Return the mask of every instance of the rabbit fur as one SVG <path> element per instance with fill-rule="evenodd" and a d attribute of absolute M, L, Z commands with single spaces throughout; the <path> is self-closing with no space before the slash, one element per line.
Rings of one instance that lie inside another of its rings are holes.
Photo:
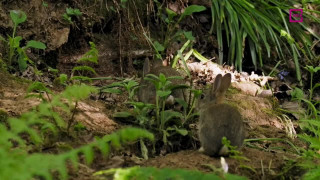
<path fill-rule="evenodd" d="M 199 138 L 201 145 L 200 151 L 201 151 L 210 156 L 217 156 L 227 155 L 226 149 L 222 143 L 222 139 L 224 136 L 230 141 L 232 146 L 241 147 L 243 143 L 244 139 L 244 130 L 243 123 L 240 112 L 235 107 L 228 104 L 222 104 L 225 93 L 230 85 L 231 83 L 231 74 L 229 73 L 223 76 L 221 74 L 217 75 L 212 87 L 203 93 L 201 97 L 198 101 L 197 108 L 200 114 L 199 127 Z"/>
<path fill-rule="evenodd" d="M 159 76 L 161 72 L 162 73 L 167 77 L 174 76 L 182 76 L 176 70 L 170 67 L 166 66 L 162 66 L 162 64 L 160 61 L 156 61 L 153 66 L 154 67 L 151 67 L 149 59 L 146 59 L 144 63 L 143 70 L 143 76 L 141 80 L 140 87 L 138 93 L 138 98 L 140 102 L 155 104 L 156 98 L 155 100 L 156 94 L 156 90 L 154 84 L 146 80 L 144 80 L 144 77 L 148 74 L 153 74 L 157 76 Z M 173 90 L 172 94 L 167 98 L 166 104 L 173 105 L 174 103 L 174 98 L 183 98 L 183 91 L 180 89 L 175 89 L 177 90 Z M 178 79 L 174 79 L 170 80 L 174 85 L 185 84 L 184 80 Z"/>

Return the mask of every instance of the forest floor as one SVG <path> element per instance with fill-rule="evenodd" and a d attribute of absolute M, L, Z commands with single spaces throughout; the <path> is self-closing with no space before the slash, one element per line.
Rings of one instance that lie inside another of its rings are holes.
<path fill-rule="evenodd" d="M 248 142 L 239 150 L 243 153 L 242 155 L 246 160 L 236 159 L 228 157 L 226 161 L 229 167 L 229 172 L 245 176 L 251 179 L 276 179 L 283 175 L 297 180 L 301 172 L 291 169 L 291 160 L 296 159 L 295 149 L 284 141 L 261 141 L 255 142 Z M 146 160 L 139 158 L 140 154 L 137 147 L 132 147 L 127 150 L 120 152 L 115 152 L 106 159 L 97 157 L 94 163 L 90 168 L 82 164 L 79 172 L 74 172 L 73 179 L 96 179 L 89 175 L 98 170 L 123 167 L 140 166 L 150 166 L 162 168 L 180 168 L 198 170 L 205 172 L 212 172 L 212 167 L 220 167 L 220 158 L 210 157 L 198 152 L 197 147 L 191 148 L 187 150 L 181 150 L 153 157 Z M 300 147 L 304 146 L 301 142 L 296 139 L 289 139 L 284 129 L 284 125 L 270 110 L 272 106 L 270 99 L 245 95 L 240 92 L 231 94 L 228 91 L 227 96 L 228 101 L 237 103 L 246 125 L 246 139 L 261 138 L 277 138 L 290 141 L 296 146 Z M 127 125 L 116 121 L 112 117 L 114 111 L 122 108 L 123 95 L 114 97 L 116 102 L 112 105 L 89 99 L 79 104 L 79 112 L 75 118 L 79 122 L 86 126 L 86 131 L 82 133 L 76 143 L 69 143 L 75 147 L 93 141 L 94 135 L 100 134 L 109 134 L 120 128 L 124 127 Z M 6 111 L 10 117 L 16 117 L 27 111 L 31 110 L 35 106 L 41 102 L 31 98 L 25 98 L 26 94 L 26 90 L 30 82 L 14 77 L 5 73 L 0 73 L 0 110 Z M 69 140 L 62 140 L 65 144 Z M 245 99 L 245 104 L 241 102 Z M 58 147 L 53 146 L 53 149 Z"/>

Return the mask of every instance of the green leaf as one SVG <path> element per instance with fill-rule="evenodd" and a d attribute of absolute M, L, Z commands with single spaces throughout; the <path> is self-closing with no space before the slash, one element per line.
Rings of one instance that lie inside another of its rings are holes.
<path fill-rule="evenodd" d="M 19 48 L 20 46 L 20 42 L 22 39 L 22 37 L 20 36 L 15 37 L 13 40 L 12 38 L 13 42 L 12 46 L 15 48 Z"/>
<path fill-rule="evenodd" d="M 40 49 L 44 49 L 42 50 L 46 49 L 46 45 L 44 43 L 37 41 L 31 40 L 30 42 L 29 40 L 26 46 L 26 48 L 32 47 L 33 48 Z"/>
<path fill-rule="evenodd" d="M 199 60 L 203 62 L 207 62 L 208 60 L 208 59 L 201 55 L 197 50 L 193 49 L 193 55 Z"/>
<path fill-rule="evenodd" d="M 297 99 L 304 98 L 304 91 L 303 93 L 302 89 L 296 87 L 292 92 L 291 94 L 292 98 L 292 99 L 297 98 Z"/>
<path fill-rule="evenodd" d="M 19 55 L 18 61 L 19 69 L 21 72 L 25 71 L 27 67 L 27 61 L 26 57 L 25 59 L 23 55 Z"/>
<path fill-rule="evenodd" d="M 164 46 L 157 41 L 154 42 L 154 47 L 155 47 L 157 51 L 161 52 L 165 50 Z"/>
<path fill-rule="evenodd" d="M 97 91 L 97 89 L 95 87 L 82 84 L 80 85 L 78 85 L 68 86 L 64 92 L 63 91 L 62 96 L 70 100 L 73 99 L 73 101 L 77 101 L 86 99 L 87 98 L 88 98 L 91 93 L 96 93 Z"/>
<path fill-rule="evenodd" d="M 169 21 L 172 21 L 173 20 L 173 16 L 174 18 L 177 14 L 173 11 L 167 8 L 166 9 L 166 13 L 167 11 Z"/>
<path fill-rule="evenodd" d="M 183 115 L 179 112 L 173 111 L 171 110 L 167 110 L 162 113 L 162 114 L 164 117 L 164 121 L 162 123 L 165 128 L 166 123 L 174 118 L 179 118 L 179 119 L 183 118 Z M 180 119 L 178 123 L 177 121 L 177 124 L 181 124 L 181 123 Z"/>
<path fill-rule="evenodd" d="M 36 91 L 40 91 L 45 92 L 52 94 L 51 90 L 46 87 L 43 83 L 37 81 L 37 82 L 32 83 L 29 87 L 28 86 L 27 93 L 28 93 Z"/>
<path fill-rule="evenodd" d="M 184 36 L 189 40 L 194 41 L 195 39 L 196 38 L 192 35 L 192 31 L 186 31 L 188 32 L 184 31 L 183 32 Z"/>
<path fill-rule="evenodd" d="M 91 72 L 95 74 L 96 74 L 96 72 L 92 67 L 86 66 L 77 66 L 73 68 L 72 71 L 72 72 L 77 71 L 86 71 Z"/>
<path fill-rule="evenodd" d="M 10 16 L 15 25 L 16 26 L 20 24 L 21 23 L 25 22 L 27 18 L 26 14 L 22 11 L 18 10 L 11 10 L 10 12 Z"/>
<path fill-rule="evenodd" d="M 185 109 L 187 109 L 188 105 L 188 103 L 182 99 L 180 98 L 175 98 L 175 101 L 179 103 L 181 105 L 183 105 L 181 106 Z"/>
<path fill-rule="evenodd" d="M 166 76 L 162 73 L 160 73 L 159 77 L 159 81 L 163 83 L 165 83 L 167 80 Z"/>
<path fill-rule="evenodd" d="M 117 112 L 113 114 L 113 117 L 118 118 L 126 118 L 134 116 L 129 112 Z"/>
<path fill-rule="evenodd" d="M 157 95 L 160 97 L 166 97 L 170 95 L 171 93 L 171 91 L 163 91 L 159 90 L 158 92 L 157 90 Z"/>
<path fill-rule="evenodd" d="M 69 77 L 65 74 L 60 74 L 59 76 L 60 84 L 65 84 L 67 82 L 68 78 Z"/>
<path fill-rule="evenodd" d="M 184 11 L 182 15 L 180 16 L 179 21 L 180 21 L 186 16 L 191 15 L 196 12 L 200 12 L 205 10 L 207 9 L 203 6 L 195 5 L 190 5 L 192 6 L 188 6 Z"/>
<path fill-rule="evenodd" d="M 94 158 L 94 152 L 91 146 L 86 146 L 82 148 L 81 148 L 83 155 L 84 153 L 85 160 L 87 164 L 91 164 Z"/>
<path fill-rule="evenodd" d="M 189 133 L 188 132 L 187 130 L 183 128 L 179 128 L 175 126 L 174 125 L 176 132 L 177 132 L 183 136 L 185 136 Z"/>
<path fill-rule="evenodd" d="M 98 58 L 99 54 L 97 48 L 96 50 L 96 46 L 93 42 L 89 42 L 90 46 L 90 50 L 83 55 L 78 61 L 79 62 L 87 62 L 85 61 L 91 62 L 97 64 L 98 64 Z"/>

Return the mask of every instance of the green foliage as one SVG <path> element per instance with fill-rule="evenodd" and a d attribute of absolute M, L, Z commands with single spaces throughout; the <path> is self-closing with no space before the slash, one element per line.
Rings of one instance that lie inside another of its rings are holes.
<path fill-rule="evenodd" d="M 100 87 L 100 92 L 107 93 L 109 93 L 122 94 L 123 92 L 124 89 L 128 94 L 129 95 L 128 98 L 129 101 L 133 101 L 134 96 L 139 84 L 135 80 L 127 79 L 122 80 L 124 81 L 118 82 L 113 82 L 112 84 L 105 86 L 101 88 Z M 122 89 L 119 89 L 120 88 Z"/>
<path fill-rule="evenodd" d="M 239 160 L 241 165 L 239 166 L 243 165 L 243 161 L 251 161 L 242 155 L 243 153 L 237 150 L 238 147 L 234 146 L 232 146 L 230 140 L 229 140 L 225 137 L 222 138 L 222 143 L 228 150 L 228 154 L 229 154 L 231 158 Z"/>
<path fill-rule="evenodd" d="M 194 108 L 195 100 L 201 93 L 197 91 L 191 91 L 195 93 L 194 94 L 191 106 L 182 99 L 175 99 L 184 109 L 183 113 L 176 111 L 172 110 L 168 110 L 166 106 L 166 102 L 172 91 L 176 89 L 186 88 L 189 86 L 183 85 L 173 85 L 171 80 L 183 78 L 179 76 L 167 77 L 166 78 L 164 74 L 160 73 L 160 75 L 156 76 L 152 74 L 148 74 L 144 79 L 151 82 L 155 86 L 156 90 L 156 104 L 147 104 L 140 102 L 127 102 L 133 106 L 132 110 L 128 112 L 119 112 L 114 114 L 114 117 L 121 118 L 128 118 L 133 119 L 132 123 L 136 124 L 144 128 L 152 130 L 159 134 L 157 141 L 161 141 L 165 148 L 168 145 L 173 145 L 170 139 L 174 139 L 174 137 L 181 136 L 185 136 L 189 134 L 187 128 L 189 128 L 189 120 L 193 118 L 196 114 L 193 113 Z M 150 113 L 154 109 L 155 115 Z"/>
<path fill-rule="evenodd" d="M 175 12 L 167 8 L 163 7 L 164 3 L 160 3 L 158 0 L 154 0 L 157 6 L 158 10 L 157 15 L 160 20 L 159 25 L 161 27 L 161 31 L 164 36 L 161 40 L 161 43 L 157 40 L 151 40 L 144 32 L 144 34 L 146 38 L 153 47 L 156 52 L 157 57 L 158 59 L 162 59 L 161 55 L 168 46 L 174 42 L 178 40 L 183 41 L 194 41 L 195 38 L 192 36 L 192 32 L 190 31 L 184 31 L 178 30 L 179 24 L 186 16 L 190 16 L 194 13 L 203 11 L 206 9 L 204 6 L 194 5 L 188 6 L 181 15 L 176 14 Z M 165 11 L 166 15 L 163 15 Z"/>
<path fill-rule="evenodd" d="M 53 172 L 59 172 L 59 179 L 68 179 L 68 170 L 67 161 L 71 162 L 73 167 L 77 169 L 80 160 L 79 156 L 81 153 L 87 163 L 91 164 L 95 156 L 96 150 L 100 150 L 104 156 L 108 155 L 112 147 L 118 149 L 122 147 L 126 143 L 135 141 L 141 138 L 146 138 L 153 141 L 153 135 L 144 130 L 135 128 L 128 128 L 120 130 L 117 132 L 103 137 L 90 144 L 56 155 L 50 154 L 28 153 L 27 148 L 27 141 L 19 136 L 23 133 L 28 134 L 31 138 L 29 140 L 38 145 L 43 142 L 41 137 L 32 125 L 38 123 L 40 128 L 47 126 L 46 121 L 37 118 L 36 113 L 33 113 L 29 118 L 9 119 L 10 129 L 0 124 L 0 156 L 2 160 L 1 163 L 2 167 L 0 170 L 0 179 L 32 179 L 36 177 L 40 177 L 47 180 L 53 179 L 57 174 L 53 175 Z"/>
<path fill-rule="evenodd" d="M 258 65 L 263 66 L 262 55 L 262 49 L 265 48 L 270 58 L 271 47 L 274 47 L 279 57 L 285 60 L 282 50 L 283 46 L 291 50 L 296 68 L 296 73 L 298 81 L 301 81 L 301 75 L 298 58 L 300 57 L 298 49 L 302 50 L 306 58 L 311 58 L 314 56 L 309 49 L 312 43 L 312 41 L 307 30 L 312 35 L 318 38 L 308 27 L 307 23 L 287 23 L 289 18 L 289 9 L 296 9 L 292 6 L 298 3 L 298 1 L 287 1 L 284 3 L 278 0 L 264 1 L 256 1 L 248 0 L 238 1 L 234 0 L 230 1 L 216 1 L 212 0 L 212 6 L 211 10 L 212 14 L 212 25 L 210 33 L 215 32 L 217 36 L 219 47 L 219 64 L 223 64 L 224 43 L 228 43 L 228 63 L 235 65 L 236 69 L 242 70 L 242 61 L 245 41 L 248 42 L 253 63 L 256 69 Z M 309 14 L 308 12 L 304 12 L 305 19 L 309 19 L 319 23 L 319 20 Z M 226 33 L 227 41 L 228 42 L 223 42 L 223 31 Z M 301 49 L 298 43 L 302 43 L 305 49 Z M 287 42 L 283 42 L 282 36 Z M 308 11 L 308 9 L 304 9 L 304 11 Z"/>
<path fill-rule="evenodd" d="M 74 124 L 74 113 L 76 113 L 77 106 L 78 102 L 87 98 L 91 93 L 95 93 L 97 92 L 96 88 L 82 84 L 80 85 L 76 85 L 68 86 L 62 93 L 55 95 L 47 88 L 40 82 L 36 82 L 31 84 L 27 91 L 28 93 L 26 97 L 34 97 L 39 98 L 43 101 L 41 103 L 35 111 L 37 115 L 52 122 L 58 129 L 65 131 L 66 130 L 69 134 L 69 130 Z M 57 109 L 60 109 L 70 116 L 70 118 L 68 121 L 68 125 L 65 124 L 65 122 L 57 111 Z M 31 93 L 36 91 L 38 94 Z M 45 97 L 41 94 L 46 94 L 46 97 Z"/>
<path fill-rule="evenodd" d="M 72 17 L 75 17 L 82 16 L 82 12 L 78 9 L 68 8 L 66 8 L 66 13 L 63 14 L 64 21 L 65 19 L 68 23 L 73 24 Z"/>
<path fill-rule="evenodd" d="M 152 141 L 154 138 L 152 134 L 144 130 L 135 128 L 130 128 L 124 129 L 110 135 L 99 138 L 94 142 L 79 148 L 69 150 L 61 154 L 54 155 L 48 154 L 34 153 L 46 142 L 46 138 L 52 137 L 49 134 L 58 135 L 62 131 L 69 130 L 73 116 L 76 111 L 77 106 L 77 102 L 86 99 L 92 93 L 96 92 L 95 88 L 85 85 L 75 85 L 69 86 L 62 93 L 55 95 L 40 82 L 34 82 L 28 89 L 28 97 L 36 97 L 42 99 L 42 102 L 36 107 L 32 111 L 22 114 L 20 118 L 3 118 L 6 123 L 1 120 L 0 127 L 0 155 L 2 168 L 0 170 L 0 179 L 31 179 L 36 178 L 49 179 L 57 178 L 58 174 L 60 179 L 68 179 L 68 171 L 70 163 L 75 168 L 77 168 L 80 160 L 79 156 L 80 154 L 89 165 L 92 162 L 98 149 L 105 156 L 109 154 L 111 147 L 117 150 L 127 143 L 136 141 L 142 138 L 146 138 Z M 66 113 L 71 116 L 67 126 L 61 115 L 62 112 Z M 79 123 L 72 129 L 78 131 L 86 127 Z M 43 97 L 41 93 L 47 93 L 47 98 Z M 40 95 L 35 95 L 31 92 L 36 92 Z"/>
<path fill-rule="evenodd" d="M 79 64 L 81 62 L 91 62 L 95 64 L 98 64 L 98 49 L 97 51 L 96 46 L 93 42 L 89 42 L 90 46 L 90 50 L 86 53 L 85 54 L 85 55 L 78 60 Z"/>
<path fill-rule="evenodd" d="M 12 21 L 14 25 L 13 30 L 12 36 L 8 36 L 8 40 L 4 39 L 5 38 L 0 37 L 0 40 L 5 41 L 8 47 L 7 65 L 11 68 L 12 68 L 13 63 L 17 63 L 20 71 L 24 71 L 27 67 L 27 63 L 33 64 L 33 61 L 27 56 L 26 51 L 27 49 L 31 48 L 40 49 L 44 50 L 47 47 L 42 42 L 31 40 L 27 42 L 26 46 L 22 47 L 20 46 L 20 42 L 23 38 L 20 36 L 15 36 L 17 27 L 20 24 L 26 21 L 27 17 L 25 13 L 23 11 L 17 10 L 11 10 L 10 12 L 10 16 Z"/>
<path fill-rule="evenodd" d="M 158 169 L 153 167 L 136 167 L 138 166 L 134 167 L 123 169 L 122 168 L 106 170 L 95 173 L 96 176 L 101 175 L 113 175 L 113 179 L 118 180 L 124 180 L 137 179 L 141 180 L 158 179 L 167 179 L 178 180 L 182 179 L 191 180 L 195 179 L 204 180 L 222 180 L 220 179 L 229 180 L 244 180 L 248 178 L 230 174 L 224 174 L 220 176 L 213 174 L 208 173 L 204 173 L 197 171 L 193 170 L 173 169 L 166 168 L 162 169 Z"/>
<path fill-rule="evenodd" d="M 93 42 L 89 42 L 90 46 L 90 50 L 83 55 L 77 62 L 84 65 L 75 66 L 72 70 L 72 73 L 70 78 L 69 81 L 71 81 L 74 83 L 78 81 L 80 82 L 87 81 L 91 82 L 93 80 L 87 76 L 91 75 L 89 74 L 97 74 L 93 67 L 90 67 L 96 64 L 98 64 L 98 49 L 97 51 L 96 46 Z M 60 75 L 59 80 L 62 84 L 66 84 L 67 80 L 67 79 L 66 75 Z M 78 75 L 73 75 L 76 74 Z"/>
<path fill-rule="evenodd" d="M 313 84 L 313 76 L 320 68 L 318 67 L 315 68 L 311 66 L 308 66 L 304 68 L 309 71 L 311 79 L 310 84 L 309 94 L 309 98 L 305 98 L 307 97 L 301 89 L 297 88 L 293 91 L 292 96 L 292 100 L 297 100 L 306 104 L 308 108 L 308 110 L 304 118 L 299 121 L 300 126 L 303 131 L 301 134 L 297 134 L 299 138 L 307 142 L 309 145 L 308 150 L 301 148 L 302 153 L 301 160 L 298 165 L 308 170 L 308 172 L 304 175 L 304 179 L 320 179 L 320 169 L 318 165 L 320 161 L 320 154 L 319 156 L 320 148 L 320 111 L 318 107 L 320 103 L 319 101 L 313 99 L 313 91 L 320 86 L 320 83 Z"/>

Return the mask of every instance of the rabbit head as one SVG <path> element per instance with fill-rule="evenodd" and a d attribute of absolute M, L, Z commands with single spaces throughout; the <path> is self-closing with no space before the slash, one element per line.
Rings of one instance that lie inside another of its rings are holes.
<path fill-rule="evenodd" d="M 228 73 L 222 77 L 221 73 L 217 75 L 213 84 L 212 87 L 204 91 L 198 101 L 198 106 L 197 104 L 198 109 L 202 109 L 205 106 L 210 103 L 210 104 L 214 103 L 215 104 L 220 104 L 222 103 L 224 99 L 225 93 L 229 87 L 231 83 L 231 75 L 232 74 Z"/>

